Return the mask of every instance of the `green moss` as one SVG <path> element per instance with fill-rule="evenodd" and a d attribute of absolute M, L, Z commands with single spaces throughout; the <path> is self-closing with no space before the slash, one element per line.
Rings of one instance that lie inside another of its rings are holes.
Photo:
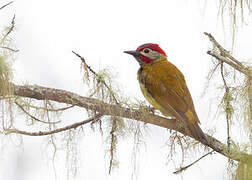
<path fill-rule="evenodd" d="M 12 78 L 12 72 L 10 64 L 6 62 L 6 58 L 2 56 L 0 56 L 0 90 L 2 95 L 4 96 L 8 94 L 10 94 L 11 89 L 10 86 L 10 82 Z"/>

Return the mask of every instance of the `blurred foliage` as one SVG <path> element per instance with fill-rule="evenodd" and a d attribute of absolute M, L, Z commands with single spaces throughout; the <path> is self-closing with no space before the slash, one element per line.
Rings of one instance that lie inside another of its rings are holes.
<path fill-rule="evenodd" d="M 251 12 L 252 14 L 251 0 L 219 0 L 219 14 L 220 14 L 222 18 L 222 22 L 224 27 L 227 25 L 229 30 L 231 30 L 232 38 L 232 46 L 234 46 L 234 44 L 238 28 L 245 24 L 251 23 Z M 229 22 L 226 20 L 229 19 Z"/>

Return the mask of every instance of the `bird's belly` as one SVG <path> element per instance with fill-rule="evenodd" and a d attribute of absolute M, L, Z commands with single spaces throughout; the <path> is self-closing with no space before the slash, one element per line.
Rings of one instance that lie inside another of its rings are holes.
<path fill-rule="evenodd" d="M 161 112 L 163 115 L 173 117 L 173 115 L 163 108 L 152 96 L 148 91 L 143 83 L 139 82 L 141 90 L 144 96 L 147 100 L 152 106 L 160 111 L 161 111 Z"/>

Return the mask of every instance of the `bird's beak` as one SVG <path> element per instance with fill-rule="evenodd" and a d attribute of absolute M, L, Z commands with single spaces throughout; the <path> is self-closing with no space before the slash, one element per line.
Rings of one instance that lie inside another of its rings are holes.
<path fill-rule="evenodd" d="M 140 52 L 136 50 L 132 50 L 134 51 L 124 51 L 124 53 L 125 53 L 135 56 L 133 57 L 138 57 L 140 54 Z"/>

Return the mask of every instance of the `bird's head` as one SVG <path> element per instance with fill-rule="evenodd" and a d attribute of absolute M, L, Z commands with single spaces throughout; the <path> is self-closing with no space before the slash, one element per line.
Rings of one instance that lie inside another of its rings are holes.
<path fill-rule="evenodd" d="M 157 60 L 160 60 L 166 58 L 166 53 L 160 48 L 158 44 L 148 43 L 149 44 L 144 44 L 140 46 L 135 50 L 131 51 L 125 51 L 123 52 L 134 56 L 137 61 L 138 61 L 140 65 L 147 64 L 151 63 Z"/>

